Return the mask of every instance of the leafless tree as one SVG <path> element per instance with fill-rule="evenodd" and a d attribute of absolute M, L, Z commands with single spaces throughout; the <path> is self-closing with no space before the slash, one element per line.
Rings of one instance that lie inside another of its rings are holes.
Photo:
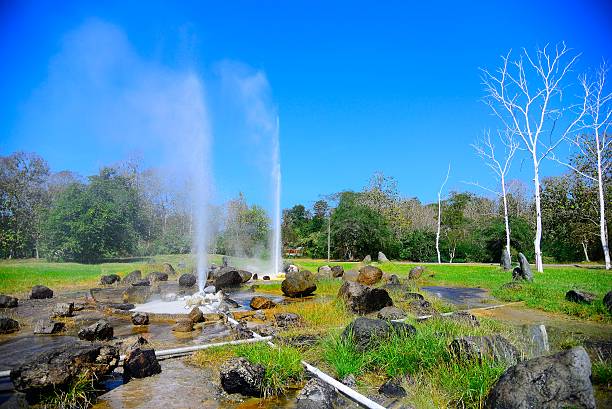
<path fill-rule="evenodd" d="M 540 191 L 540 164 L 578 125 L 584 113 L 584 105 L 574 119 L 566 120 L 561 118 L 573 107 L 563 106 L 564 79 L 575 63 L 579 55 L 571 52 L 563 42 L 553 48 L 547 46 L 537 49 L 534 55 L 530 55 L 525 48 L 517 59 L 511 60 L 511 51 L 502 57 L 502 66 L 494 72 L 483 69 L 482 79 L 486 92 L 485 101 L 502 123 L 504 128 L 509 134 L 518 136 L 531 158 L 534 174 L 534 193 L 536 217 L 536 232 L 534 243 L 537 271 L 543 272 L 541 244 L 542 226 Z"/>
<path fill-rule="evenodd" d="M 608 69 L 607 65 L 603 62 L 592 81 L 585 75 L 580 78 L 580 83 L 584 91 L 586 111 L 582 118 L 575 136 L 565 138 L 571 146 L 577 148 L 579 153 L 588 163 L 581 168 L 570 163 L 561 160 L 553 154 L 552 159 L 566 166 L 581 176 L 595 184 L 597 188 L 599 203 L 599 218 L 600 238 L 605 260 L 605 269 L 610 270 L 611 266 L 605 210 L 605 198 L 604 177 L 612 164 L 607 158 L 606 151 L 611 148 L 608 130 L 612 122 L 612 94 L 606 90 L 606 80 Z"/>
<path fill-rule="evenodd" d="M 441 226 L 441 197 L 444 187 L 448 180 L 451 168 L 450 162 L 449 162 L 447 173 L 445 178 L 438 192 L 438 218 L 437 222 L 436 243 L 436 248 L 438 263 L 441 264 L 441 259 L 439 243 L 440 238 Z"/>

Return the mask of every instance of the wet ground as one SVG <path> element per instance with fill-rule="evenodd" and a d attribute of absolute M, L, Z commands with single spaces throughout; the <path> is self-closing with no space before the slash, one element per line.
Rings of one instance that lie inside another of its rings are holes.
<path fill-rule="evenodd" d="M 491 297 L 487 291 L 481 288 L 464 288 L 454 287 L 432 286 L 425 287 L 421 287 L 421 290 L 425 291 L 461 309 L 477 308 L 490 306 L 499 303 Z"/>

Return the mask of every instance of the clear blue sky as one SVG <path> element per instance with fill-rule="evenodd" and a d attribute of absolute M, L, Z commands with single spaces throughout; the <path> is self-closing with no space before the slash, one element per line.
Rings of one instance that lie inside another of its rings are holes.
<path fill-rule="evenodd" d="M 449 188 L 464 189 L 461 180 L 490 180 L 469 146 L 483 129 L 493 124 L 485 106 L 479 100 L 483 94 L 478 67 L 497 67 L 499 55 L 509 50 L 563 41 L 583 54 L 577 69 L 600 64 L 602 57 L 612 61 L 612 7 L 610 1 L 458 1 L 448 2 L 370 1 L 333 2 L 327 1 L 281 2 L 244 1 L 218 2 L 96 1 L 4 1 L 0 1 L 0 155 L 17 150 L 35 151 L 47 158 L 53 170 L 70 169 L 86 175 L 95 173 L 101 164 L 117 162 L 128 154 L 119 143 L 109 148 L 87 138 L 82 117 L 54 127 L 53 121 L 38 121 L 32 107 L 45 112 L 44 104 L 31 105 L 40 89 L 49 84 L 54 57 L 60 52 L 66 35 L 93 20 L 114 26 L 123 33 L 139 60 L 172 70 L 187 65 L 206 78 L 220 60 L 238 61 L 266 74 L 280 118 L 284 208 L 299 202 L 309 205 L 321 195 L 347 189 L 361 189 L 375 170 L 396 177 L 402 194 L 433 201 L 449 160 L 453 166 Z M 223 118 L 212 117 L 216 124 L 214 170 L 218 189 L 228 196 L 241 189 L 254 201 L 263 200 L 261 183 L 249 183 L 249 172 L 232 176 L 245 152 L 232 161 L 222 146 L 233 137 L 223 131 Z M 517 161 L 515 177 L 530 180 L 529 166 Z M 155 154 L 146 152 L 148 165 L 156 162 Z M 552 167 L 546 172 L 559 172 Z"/>

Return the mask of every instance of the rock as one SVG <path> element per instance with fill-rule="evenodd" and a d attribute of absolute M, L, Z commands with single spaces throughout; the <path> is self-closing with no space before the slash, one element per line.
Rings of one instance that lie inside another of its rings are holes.
<path fill-rule="evenodd" d="M 161 367 L 155 354 L 155 350 L 151 348 L 145 348 L 137 347 L 129 350 L 123 362 L 123 377 L 124 381 L 134 378 L 144 378 L 161 373 Z"/>
<path fill-rule="evenodd" d="M 204 315 L 202 311 L 197 307 L 193 307 L 188 315 L 189 319 L 194 323 L 197 323 L 204 322 Z"/>
<path fill-rule="evenodd" d="M 265 281 L 267 281 L 271 280 L 270 276 L 266 275 L 265 275 L 261 278 Z"/>
<path fill-rule="evenodd" d="M 70 303 L 58 303 L 53 307 L 51 315 L 53 317 L 71 317 L 73 314 L 74 303 L 72 302 L 68 302 Z"/>
<path fill-rule="evenodd" d="M 343 273 L 342 279 L 345 281 L 351 281 L 356 282 L 359 274 L 357 271 L 353 270 L 349 270 L 349 271 Z"/>
<path fill-rule="evenodd" d="M 217 292 L 216 287 L 214 285 L 210 285 L 206 287 L 205 286 L 204 291 L 203 289 L 204 293 L 213 294 Z"/>
<path fill-rule="evenodd" d="M 272 300 L 266 297 L 260 296 L 256 296 L 251 299 L 250 303 L 250 307 L 255 310 L 268 309 L 275 307 L 276 305 Z"/>
<path fill-rule="evenodd" d="M 131 283 L 132 286 L 137 287 L 147 287 L 151 285 L 151 282 L 147 279 L 141 279 L 143 280 L 138 280 Z"/>
<path fill-rule="evenodd" d="M 246 283 L 251 279 L 253 275 L 251 272 L 244 270 L 238 270 L 242 280 L 242 283 Z"/>
<path fill-rule="evenodd" d="M 265 312 L 261 310 L 257 310 L 253 315 L 253 318 L 258 320 L 265 321 L 267 318 Z"/>
<path fill-rule="evenodd" d="M 325 266 L 320 266 L 317 271 L 317 279 L 327 279 L 332 278 L 332 272 L 331 267 L 327 266 L 329 265 L 323 265 Z"/>
<path fill-rule="evenodd" d="M 147 313 L 141 312 L 136 312 L 131 315 L 131 321 L 133 325 L 148 325 L 149 323 L 149 316 Z"/>
<path fill-rule="evenodd" d="M 166 262 L 167 263 L 163 263 L 163 272 L 169 276 L 172 275 L 172 276 L 176 275 L 176 271 L 175 270 L 171 264 Z"/>
<path fill-rule="evenodd" d="M 172 331 L 179 332 L 189 332 L 193 331 L 193 321 L 189 318 L 180 318 L 175 321 L 175 323 L 172 327 Z"/>
<path fill-rule="evenodd" d="M 122 280 L 117 274 L 111 274 L 109 275 L 103 275 L 100 280 L 100 284 L 105 285 L 111 285 Z"/>
<path fill-rule="evenodd" d="M 389 262 L 388 258 L 386 256 L 383 252 L 379 251 L 377 257 L 378 262 L 380 263 L 384 263 Z"/>
<path fill-rule="evenodd" d="M 0 295 L 0 308 L 14 308 L 18 306 L 18 299 L 14 297 L 1 294 Z"/>
<path fill-rule="evenodd" d="M 257 273 L 255 273 L 254 275 L 253 273 L 252 279 L 254 280 L 258 280 L 259 278 Z"/>
<path fill-rule="evenodd" d="M 577 290 L 571 290 L 566 293 L 565 298 L 568 301 L 578 303 L 590 304 L 596 299 L 596 295 L 588 292 Z"/>
<path fill-rule="evenodd" d="M 406 391 L 401 385 L 401 381 L 392 378 L 387 380 L 384 384 L 382 384 L 378 390 L 378 392 L 388 397 L 404 397 L 408 395 Z"/>
<path fill-rule="evenodd" d="M 603 300 L 603 303 L 604 305 L 607 309 L 610 314 L 612 314 L 612 291 L 610 291 L 604 296 Z"/>
<path fill-rule="evenodd" d="M 121 281 L 126 284 L 131 284 L 135 282 L 140 281 L 142 278 L 142 274 L 140 270 L 135 270 L 131 272 Z"/>
<path fill-rule="evenodd" d="M 313 378 L 308 381 L 296 398 L 296 409 L 334 409 L 337 396 L 335 388 L 321 381 L 317 378 Z"/>
<path fill-rule="evenodd" d="M 587 353 L 581 346 L 549 356 L 540 357 L 525 361 L 509 368 L 499 379 L 488 394 L 485 403 L 485 407 L 491 409 L 517 409 L 540 408 L 544 409 L 575 408 L 594 409 L 596 405 L 593 389 L 590 379 L 591 373 L 591 363 Z"/>
<path fill-rule="evenodd" d="M 358 274 L 357 278 L 357 282 L 366 285 L 372 285 L 376 283 L 381 280 L 383 274 L 381 269 L 377 267 L 368 265 L 367 266 L 361 267 Z"/>
<path fill-rule="evenodd" d="M 402 310 L 398 308 L 393 306 L 388 306 L 390 307 L 385 307 L 380 310 L 377 315 L 378 319 L 390 320 L 394 320 L 401 319 L 406 317 L 406 314 Z"/>
<path fill-rule="evenodd" d="M 36 322 L 33 330 L 34 334 L 40 334 L 44 335 L 55 334 L 60 332 L 65 328 L 65 324 L 61 322 L 55 322 L 49 319 L 41 319 Z"/>
<path fill-rule="evenodd" d="M 407 307 L 407 310 L 418 317 L 421 316 L 434 315 L 438 314 L 437 310 L 433 307 L 429 301 L 417 299 L 410 302 Z"/>
<path fill-rule="evenodd" d="M 288 264 L 284 269 L 283 271 L 286 273 L 296 273 L 300 270 L 299 269 L 296 265 L 290 264 Z"/>
<path fill-rule="evenodd" d="M 220 370 L 220 376 L 222 388 L 229 394 L 238 393 L 247 396 L 251 396 L 258 397 L 262 395 L 262 384 L 265 372 L 265 368 L 259 364 L 253 364 L 243 357 L 232 358 L 221 365 Z"/>
<path fill-rule="evenodd" d="M 346 376 L 341 380 L 341 383 L 353 389 L 357 387 L 357 383 L 354 375 L 352 374 L 350 374 Z"/>
<path fill-rule="evenodd" d="M 413 326 L 402 322 L 397 322 L 361 317 L 356 319 L 345 328 L 341 336 L 344 339 L 352 338 L 353 343 L 358 351 L 363 352 L 372 344 L 382 342 L 393 334 L 396 334 L 407 337 L 412 335 L 417 331 Z"/>
<path fill-rule="evenodd" d="M 127 355 L 129 351 L 133 349 L 140 348 L 145 345 L 149 343 L 146 338 L 139 335 L 132 336 L 115 341 L 114 344 L 119 350 L 121 355 Z"/>
<path fill-rule="evenodd" d="M 227 256 L 223 256 L 222 259 L 222 267 L 228 267 L 229 263 L 229 258 Z"/>
<path fill-rule="evenodd" d="M 274 315 L 276 323 L 279 327 L 287 327 L 300 325 L 302 323 L 302 319 L 300 315 L 293 313 L 278 313 Z"/>
<path fill-rule="evenodd" d="M 504 362 L 508 364 L 514 364 L 519 361 L 520 357 L 519 351 L 506 339 L 500 335 L 491 335 L 489 336 L 466 336 L 454 339 L 449 345 L 449 349 L 457 358 L 467 360 L 480 360 L 484 358 L 493 360 L 497 362 Z"/>
<path fill-rule="evenodd" d="M 416 280 L 419 279 L 424 272 L 425 271 L 425 267 L 421 266 L 416 266 L 409 271 L 408 279 L 412 280 Z"/>
<path fill-rule="evenodd" d="M 525 256 L 521 253 L 518 254 L 519 262 L 519 267 L 514 268 L 512 275 L 513 280 L 518 280 L 533 281 L 533 275 L 529 263 Z"/>
<path fill-rule="evenodd" d="M 184 274 L 182 274 L 179 278 L 178 282 L 180 287 L 183 287 L 188 288 L 192 287 L 196 284 L 197 280 L 194 274 L 188 273 Z"/>
<path fill-rule="evenodd" d="M 122 295 L 122 299 L 125 303 L 129 303 L 138 304 L 146 303 L 152 294 L 150 286 L 135 286 L 133 285 L 125 290 Z"/>
<path fill-rule="evenodd" d="M 385 287 L 392 288 L 396 288 L 401 287 L 401 283 L 399 278 L 397 275 L 393 274 L 391 275 L 390 275 L 385 286 Z"/>
<path fill-rule="evenodd" d="M 11 318 L 5 317 L 0 317 L 0 334 L 7 334 L 19 331 L 20 328 L 19 323 L 15 320 Z"/>
<path fill-rule="evenodd" d="M 303 335 L 286 336 L 281 338 L 284 344 L 293 346 L 297 348 L 308 348 L 312 347 L 318 343 L 320 339 L 320 336 L 315 335 L 301 334 Z"/>
<path fill-rule="evenodd" d="M 370 263 L 372 260 L 371 255 L 366 255 L 363 260 L 364 263 Z"/>
<path fill-rule="evenodd" d="M 344 273 L 344 269 L 343 266 L 337 265 L 338 266 L 333 266 L 331 267 L 332 275 L 335 278 L 342 277 Z"/>
<path fill-rule="evenodd" d="M 502 251 L 500 264 L 504 270 L 508 271 L 512 269 L 511 258 L 510 254 L 509 253 L 505 247 Z"/>
<path fill-rule="evenodd" d="M 238 270 L 234 269 L 230 269 L 222 273 L 217 277 L 214 284 L 217 290 L 226 288 L 237 287 L 241 285 L 243 281 L 242 280 L 242 276 Z"/>
<path fill-rule="evenodd" d="M 366 314 L 377 311 L 385 307 L 393 306 L 393 302 L 388 293 L 385 289 L 374 288 L 368 287 L 358 283 L 346 281 L 340 288 L 338 293 L 338 297 L 344 300 L 347 306 L 352 312 L 360 314 Z"/>
<path fill-rule="evenodd" d="M 546 328 L 542 323 L 538 325 L 525 325 L 521 328 L 525 339 L 529 341 L 528 347 L 530 353 L 533 357 L 537 356 L 541 356 L 549 353 L 550 349 Z"/>
<path fill-rule="evenodd" d="M 105 320 L 100 320 L 95 323 L 89 326 L 80 329 L 78 333 L 78 337 L 83 340 L 91 341 L 100 340 L 109 340 L 113 338 L 113 327 Z"/>
<path fill-rule="evenodd" d="M 38 400 L 40 396 L 59 391 L 64 390 L 82 374 L 87 373 L 94 379 L 100 380 L 106 375 L 112 372 L 119 362 L 119 350 L 113 346 L 87 343 L 75 341 L 57 347 L 49 351 L 36 355 L 12 370 L 10 376 L 15 389 L 27 394 L 30 402 Z"/>
<path fill-rule="evenodd" d="M 147 280 L 151 283 L 159 282 L 168 280 L 168 274 L 163 272 L 150 272 L 146 277 Z"/>
<path fill-rule="evenodd" d="M 443 319 L 452 321 L 457 322 L 461 324 L 468 325 L 472 327 L 479 327 L 480 324 L 476 316 L 466 311 L 458 311 L 450 315 L 442 317 Z"/>
<path fill-rule="evenodd" d="M 108 303 L 110 304 L 105 304 L 105 307 L 116 310 L 125 311 L 129 311 L 135 308 L 135 305 L 131 303 Z"/>
<path fill-rule="evenodd" d="M 424 298 L 421 294 L 413 292 L 406 292 L 403 296 L 404 299 L 409 300 L 413 299 L 416 300 L 424 300 Z"/>
<path fill-rule="evenodd" d="M 53 291 L 47 287 L 42 285 L 37 285 L 33 287 L 32 286 L 30 297 L 30 299 L 43 299 L 52 298 L 53 296 Z"/>
<path fill-rule="evenodd" d="M 281 284 L 281 289 L 284 294 L 289 297 L 302 297 L 310 295 L 315 291 L 317 287 L 315 282 L 315 278 L 311 272 L 306 270 L 291 273 L 287 273 L 285 279 Z"/>
<path fill-rule="evenodd" d="M 241 321 L 239 324 L 233 327 L 233 331 L 235 332 L 237 340 L 238 339 L 248 339 L 253 338 L 253 331 L 247 328 L 247 327 L 246 323 Z"/>

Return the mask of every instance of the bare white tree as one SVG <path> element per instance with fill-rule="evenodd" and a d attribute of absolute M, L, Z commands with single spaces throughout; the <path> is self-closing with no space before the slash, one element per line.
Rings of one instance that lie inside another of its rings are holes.
<path fill-rule="evenodd" d="M 511 61 L 511 51 L 502 57 L 502 66 L 494 72 L 483 69 L 482 79 L 486 92 L 485 101 L 500 120 L 508 133 L 519 137 L 523 146 L 532 158 L 534 176 L 533 180 L 536 217 L 536 232 L 534 244 L 537 271 L 543 272 L 541 244 L 542 232 L 540 186 L 540 166 L 542 161 L 574 130 L 584 114 L 583 108 L 574 119 L 568 121 L 561 117 L 572 108 L 563 105 L 563 80 L 572 68 L 579 55 L 573 53 L 562 43 L 552 48 L 547 46 L 537 49 L 534 55 L 530 55 L 525 48 L 517 59 Z"/>
<path fill-rule="evenodd" d="M 598 70 L 593 80 L 589 81 L 586 75 L 580 77 L 580 83 L 584 91 L 585 99 L 585 113 L 574 138 L 566 137 L 571 146 L 577 148 L 581 156 L 588 162 L 585 167 L 579 168 L 567 162 L 561 160 L 553 154 L 551 158 L 569 168 L 586 179 L 594 183 L 597 188 L 599 203 L 599 216 L 600 238 L 605 260 L 605 267 L 608 271 L 612 268 L 608 243 L 608 236 L 605 209 L 605 197 L 604 176 L 612 165 L 605 154 L 610 147 L 611 140 L 608 130 L 612 123 L 612 92 L 606 91 L 606 80 L 608 68 L 604 62 Z"/>
<path fill-rule="evenodd" d="M 450 162 L 449 164 L 446 176 L 438 192 L 438 218 L 437 222 L 436 243 L 436 247 L 438 263 L 441 264 L 441 257 L 440 253 L 439 242 L 441 230 L 441 197 L 444 187 L 448 180 L 450 172 L 451 167 Z"/>
<path fill-rule="evenodd" d="M 508 212 L 507 189 L 507 184 L 506 179 L 511 166 L 512 161 L 516 152 L 519 148 L 519 143 L 512 132 L 504 131 L 505 132 L 498 131 L 498 138 L 504 147 L 502 155 L 496 155 L 496 144 L 491 140 L 490 131 L 485 132 L 482 138 L 471 145 L 484 162 L 493 172 L 499 187 L 499 190 L 489 188 L 481 185 L 477 182 L 468 182 L 468 183 L 490 192 L 501 198 L 503 205 L 506 240 L 506 249 L 510 257 L 511 242 L 510 239 L 511 235 L 510 230 Z"/>

